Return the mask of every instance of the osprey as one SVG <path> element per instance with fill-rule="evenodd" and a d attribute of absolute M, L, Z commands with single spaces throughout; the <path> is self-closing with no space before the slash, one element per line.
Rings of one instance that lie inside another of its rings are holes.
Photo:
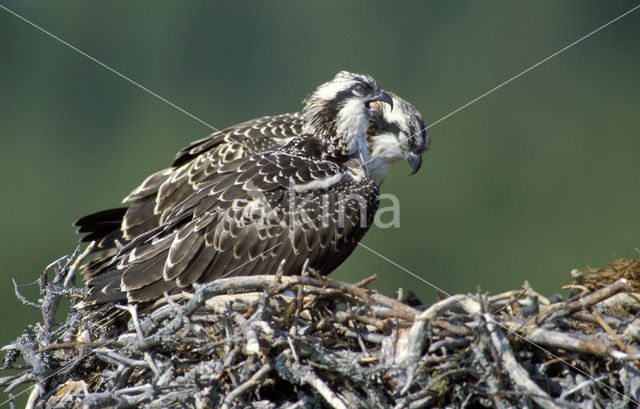
<path fill-rule="evenodd" d="M 307 259 L 309 268 L 321 274 L 328 274 L 346 259 L 369 228 L 378 205 L 379 190 L 377 184 L 366 175 L 365 166 L 367 155 L 366 135 L 370 120 L 383 103 L 391 105 L 394 100 L 369 76 L 342 71 L 332 80 L 320 86 L 306 98 L 300 134 L 278 150 L 259 153 L 221 164 L 196 161 L 188 174 L 199 175 L 184 187 L 178 203 L 171 203 L 162 214 L 156 226 L 133 237 L 120 248 L 115 256 L 101 260 L 88 273 L 88 296 L 82 305 L 100 304 L 111 302 L 147 302 L 188 287 L 195 282 L 207 282 L 230 275 L 274 274 L 284 259 L 284 273 L 300 271 Z M 184 155 L 196 148 L 192 146 Z"/>
<path fill-rule="evenodd" d="M 231 161 L 260 152 L 275 150 L 285 145 L 301 133 L 304 122 L 303 113 L 298 112 L 258 118 L 235 125 L 196 141 L 184 148 L 177 154 L 171 167 L 152 174 L 122 201 L 133 203 L 128 207 L 105 210 L 84 217 L 75 222 L 79 233 L 89 233 L 81 241 L 99 241 L 96 250 L 115 248 L 134 237 L 158 226 L 166 213 L 193 191 L 194 187 L 207 174 L 203 169 L 213 170 Z M 409 160 L 414 175 L 422 164 L 422 153 L 429 148 L 430 139 L 423 117 L 414 106 L 391 92 L 387 92 L 393 100 L 393 106 L 379 101 L 369 104 L 374 114 L 370 120 L 367 136 L 369 158 L 366 166 L 371 179 L 380 186 L 394 163 L 403 159 Z M 102 258 L 114 252 L 105 252 Z"/>

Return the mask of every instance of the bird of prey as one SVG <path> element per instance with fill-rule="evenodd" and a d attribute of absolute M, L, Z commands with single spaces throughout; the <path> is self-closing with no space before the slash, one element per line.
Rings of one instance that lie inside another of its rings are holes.
<path fill-rule="evenodd" d="M 193 193 L 195 186 L 211 171 L 231 161 L 259 152 L 275 150 L 285 145 L 301 133 L 304 122 L 303 113 L 297 112 L 258 118 L 229 127 L 190 144 L 178 153 L 171 167 L 154 173 L 125 198 L 123 202 L 131 202 L 131 206 L 98 212 L 84 217 L 75 222 L 79 233 L 88 233 L 82 240 L 99 242 L 95 249 L 99 252 L 88 270 L 94 270 L 111 257 L 124 243 L 141 234 L 159 226 L 167 213 L 177 204 Z M 395 94 L 388 92 L 393 101 L 393 107 L 380 101 L 371 102 L 370 108 L 373 112 L 367 133 L 367 140 L 369 161 L 366 166 L 371 179 L 378 185 L 382 184 L 393 163 L 405 159 L 411 164 L 413 174 L 419 170 L 422 162 L 422 153 L 429 148 L 430 139 L 423 117 L 415 107 Z"/>
<path fill-rule="evenodd" d="M 367 156 L 366 134 L 376 101 L 391 105 L 394 101 L 370 76 L 342 71 L 330 81 L 321 85 L 305 99 L 305 106 L 301 114 L 303 121 L 299 134 L 278 150 L 258 153 L 221 164 L 195 160 L 186 175 L 195 175 L 194 181 L 177 187 L 188 189 L 177 203 L 171 203 L 161 215 L 158 226 L 133 237 L 110 258 L 88 273 L 88 295 L 82 304 L 87 305 L 115 302 L 148 302 L 188 287 L 195 282 L 208 282 L 227 275 L 275 274 L 282 260 L 284 273 L 299 272 L 306 261 L 309 268 L 320 274 L 328 274 L 349 256 L 372 223 L 379 199 L 378 185 L 367 176 L 365 164 Z M 198 150 L 197 142 L 177 158 L 177 166 Z"/>

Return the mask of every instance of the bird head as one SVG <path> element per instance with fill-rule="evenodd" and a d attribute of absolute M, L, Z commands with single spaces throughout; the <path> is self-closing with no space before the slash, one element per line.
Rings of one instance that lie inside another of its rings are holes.
<path fill-rule="evenodd" d="M 431 141 L 425 122 L 421 114 L 414 106 L 391 92 L 387 92 L 393 101 L 393 110 L 386 104 L 378 102 L 371 103 L 370 108 L 374 113 L 369 127 L 367 139 L 370 155 L 368 166 L 371 178 L 377 183 L 381 184 L 393 163 L 403 159 L 407 160 L 412 168 L 411 176 L 419 170 L 422 163 L 422 153 L 429 148 Z"/>
<path fill-rule="evenodd" d="M 325 151 L 334 156 L 358 157 L 366 158 L 367 153 L 366 142 L 366 135 L 370 119 L 376 114 L 372 108 L 373 103 L 388 104 L 391 110 L 393 106 L 393 101 L 389 94 L 381 90 L 376 81 L 371 76 L 341 71 L 333 79 L 317 87 L 305 100 L 305 107 L 302 111 L 306 121 L 301 133 L 321 138 L 325 146 Z"/>

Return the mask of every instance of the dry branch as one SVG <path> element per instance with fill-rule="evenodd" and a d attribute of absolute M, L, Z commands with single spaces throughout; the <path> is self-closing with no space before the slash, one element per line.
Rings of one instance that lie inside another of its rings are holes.
<path fill-rule="evenodd" d="M 193 292 L 169 296 L 149 307 L 122 306 L 119 321 L 99 311 L 89 314 L 75 309 L 55 315 L 61 298 L 81 299 L 83 289 L 73 287 L 73 275 L 83 256 L 75 255 L 58 261 L 39 281 L 42 295 L 36 303 L 20 295 L 21 301 L 42 311 L 43 323 L 27 326 L 23 334 L 6 347 L 4 367 L 15 372 L 0 378 L 0 383 L 12 398 L 19 386 L 29 384 L 27 408 L 183 407 L 192 408 L 351 408 L 512 407 L 573 408 L 634 407 L 640 399 L 640 326 L 636 317 L 640 304 L 633 278 L 640 275 L 626 267 L 640 265 L 627 263 L 623 274 L 607 272 L 600 287 L 593 276 L 575 273 L 566 298 L 549 300 L 529 287 L 491 296 L 483 294 L 458 294 L 433 304 L 414 307 L 366 288 L 376 277 L 352 284 L 307 275 L 234 277 L 195 287 Z"/>

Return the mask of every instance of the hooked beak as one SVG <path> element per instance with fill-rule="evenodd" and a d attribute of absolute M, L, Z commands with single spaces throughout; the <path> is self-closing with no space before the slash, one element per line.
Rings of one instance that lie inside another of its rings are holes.
<path fill-rule="evenodd" d="M 410 153 L 407 157 L 407 159 L 412 168 L 412 173 L 411 171 L 410 175 L 414 175 L 420 169 L 422 162 L 422 156 L 423 155 L 419 154 Z"/>
<path fill-rule="evenodd" d="M 390 105 L 392 111 L 393 110 L 393 105 L 394 107 L 393 100 L 389 94 L 382 90 L 379 94 L 370 99 L 365 102 L 365 107 L 366 105 L 368 109 L 369 108 L 369 104 L 373 102 L 378 101 L 384 102 Z"/>

